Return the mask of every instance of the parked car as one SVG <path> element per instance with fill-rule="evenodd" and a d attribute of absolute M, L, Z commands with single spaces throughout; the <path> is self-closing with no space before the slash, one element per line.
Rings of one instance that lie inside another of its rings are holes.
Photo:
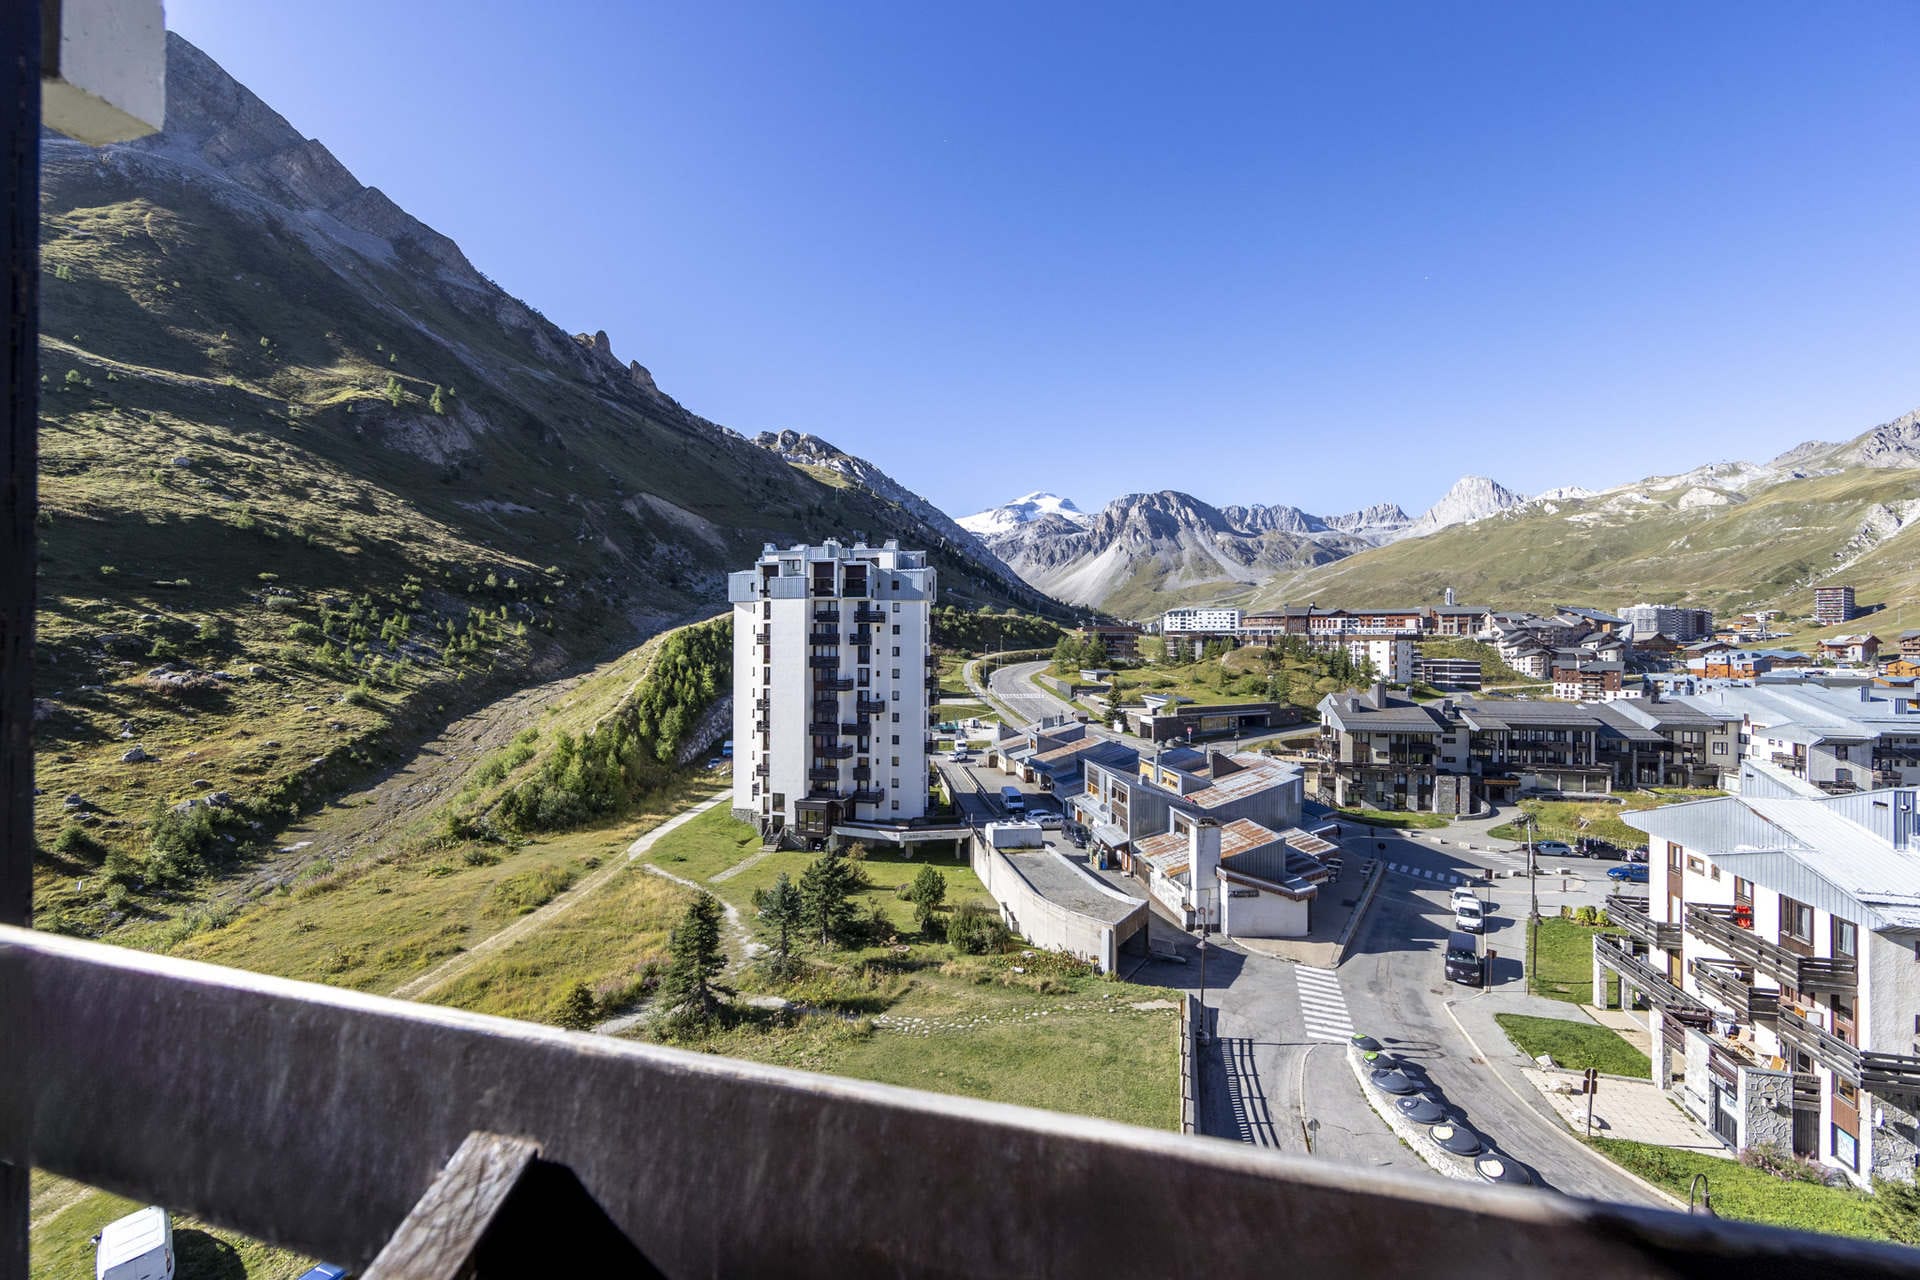
<path fill-rule="evenodd" d="M 1650 878 L 1648 865 L 1643 862 L 1623 864 L 1607 869 L 1607 876 L 1611 881 L 1647 884 Z"/>
<path fill-rule="evenodd" d="M 107 1224 L 93 1240 L 96 1246 L 96 1280 L 173 1280 L 175 1269 L 173 1230 L 169 1211 L 158 1206 L 149 1206 Z"/>
<path fill-rule="evenodd" d="M 961 744 L 952 751 L 951 758 L 954 763 L 964 764 L 971 762 L 971 754 L 966 744 Z"/>
<path fill-rule="evenodd" d="M 1470 887 L 1463 885 L 1458 885 L 1453 888 L 1451 895 L 1451 903 L 1456 908 L 1464 902 L 1471 903 L 1480 903 L 1479 895 Z"/>
<path fill-rule="evenodd" d="M 1568 857 L 1573 856 L 1574 852 L 1571 846 L 1564 842 L 1555 840 L 1535 841 L 1534 848 L 1536 856 L 1549 856 Z"/>
<path fill-rule="evenodd" d="M 1475 986 L 1482 986 L 1484 979 L 1484 968 L 1479 951 L 1479 945 L 1473 935 L 1458 930 L 1448 934 L 1444 954 L 1444 973 L 1447 980 Z"/>
<path fill-rule="evenodd" d="M 1456 901 L 1453 905 L 1455 917 L 1454 924 L 1455 929 L 1462 932 L 1474 934 L 1484 933 L 1486 926 L 1486 914 L 1484 905 L 1476 898 Z"/>
<path fill-rule="evenodd" d="M 300 1276 L 297 1280 L 345 1280 L 349 1273 L 344 1267 L 335 1264 L 323 1263 L 315 1266 Z"/>
<path fill-rule="evenodd" d="M 1033 819 L 1043 830 L 1060 830 L 1063 826 L 1063 818 L 1061 814 L 1050 811 L 1039 811 L 1033 815 Z"/>

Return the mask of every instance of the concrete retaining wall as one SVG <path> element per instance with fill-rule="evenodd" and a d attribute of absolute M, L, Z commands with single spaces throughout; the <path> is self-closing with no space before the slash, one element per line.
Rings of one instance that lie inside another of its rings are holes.
<path fill-rule="evenodd" d="M 1133 932 L 1130 921 L 1122 921 L 1117 938 L 1114 924 L 1078 913 L 1044 897 L 1006 858 L 977 836 L 969 842 L 972 869 L 1001 908 L 1009 928 L 1039 948 L 1064 951 L 1094 965 L 1102 972 L 1113 972 L 1118 964 L 1119 941 Z"/>

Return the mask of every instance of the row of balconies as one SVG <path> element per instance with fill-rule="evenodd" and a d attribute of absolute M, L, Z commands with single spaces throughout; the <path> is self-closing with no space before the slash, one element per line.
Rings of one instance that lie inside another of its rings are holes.
<path fill-rule="evenodd" d="M 1920 1056 L 1864 1050 L 1843 1039 L 1792 1007 L 1782 1005 L 1778 1014 L 1777 1032 L 1784 1045 L 1818 1060 L 1843 1079 L 1859 1088 L 1920 1091 Z"/>
<path fill-rule="evenodd" d="M 1857 987 L 1857 964 L 1853 958 L 1803 956 L 1757 934 L 1750 926 L 1751 908 L 1737 905 L 1688 903 L 1685 909 L 1685 931 L 1722 950 L 1738 962 L 1796 989 L 1822 991 L 1851 991 Z"/>

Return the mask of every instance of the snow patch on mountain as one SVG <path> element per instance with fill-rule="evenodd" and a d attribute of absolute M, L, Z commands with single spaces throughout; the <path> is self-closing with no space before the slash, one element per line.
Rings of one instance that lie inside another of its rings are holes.
<path fill-rule="evenodd" d="M 1082 526 L 1092 523 L 1093 517 L 1083 512 L 1069 499 L 1044 491 L 1034 491 L 1000 506 L 959 518 L 956 522 L 960 527 L 982 538 L 1004 533 L 1047 516 L 1056 516 Z"/>

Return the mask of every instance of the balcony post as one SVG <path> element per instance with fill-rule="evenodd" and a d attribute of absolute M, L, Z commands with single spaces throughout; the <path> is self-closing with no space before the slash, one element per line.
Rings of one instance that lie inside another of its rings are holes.
<path fill-rule="evenodd" d="M 5 258 L 6 294 L 4 468 L 0 486 L 0 726 L 0 924 L 24 926 L 31 924 L 33 836 L 32 657 L 35 604 L 37 478 L 39 137 L 41 126 L 42 12 L 39 0 L 19 0 L 0 7 L 0 108 L 5 110 L 6 211 L 0 222 L 0 255 Z M 9 1083 L 0 1090 L 0 1276 L 26 1276 L 28 1265 L 31 1082 L 27 1079 L 29 1006 L 23 973 L 10 966 L 0 970 L 0 1077 Z"/>

